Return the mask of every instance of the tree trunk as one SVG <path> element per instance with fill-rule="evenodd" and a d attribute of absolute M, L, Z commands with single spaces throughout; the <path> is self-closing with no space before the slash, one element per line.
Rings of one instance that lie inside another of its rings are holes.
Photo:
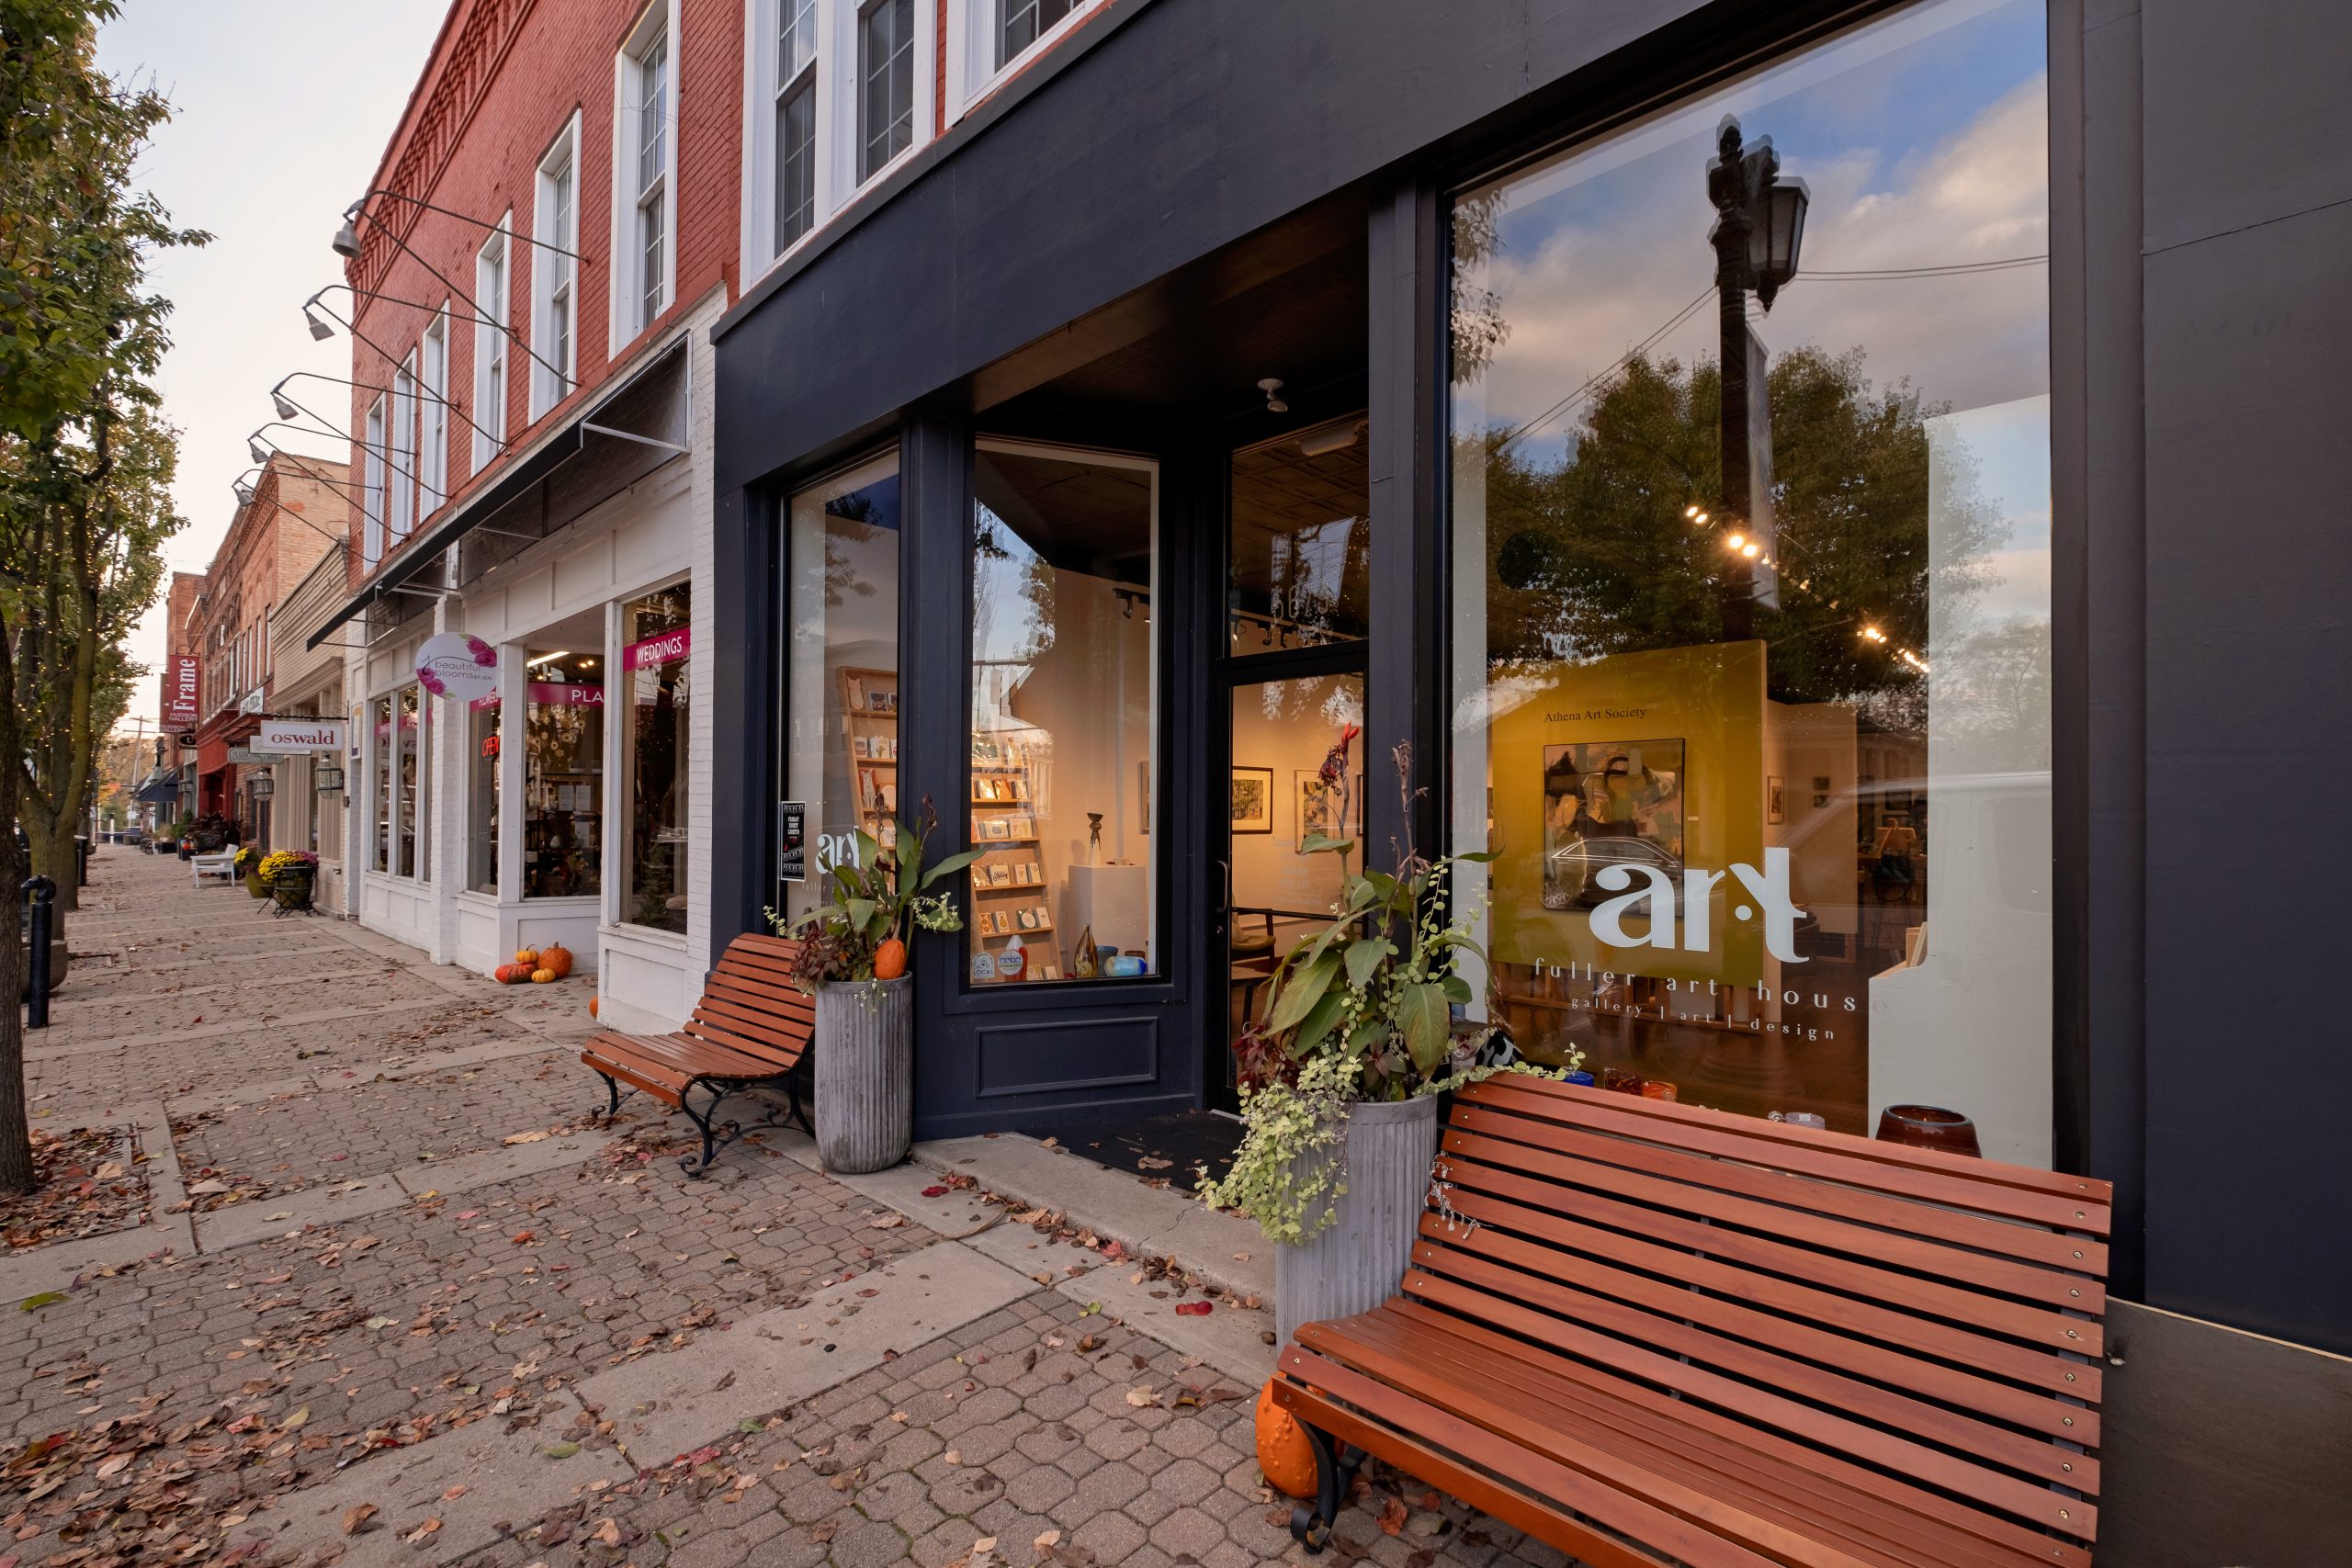
<path fill-rule="evenodd" d="M 0 1192 L 30 1191 L 35 1177 L 30 1145 L 24 1074 L 22 994 L 25 979 L 19 887 L 27 873 L 14 830 L 19 795 L 15 766 L 0 767 Z M 21 742 L 10 662 L 8 627 L 0 623 L 0 757 L 13 758 L 20 753 Z"/>
<path fill-rule="evenodd" d="M 52 879 L 57 888 L 53 909 L 61 914 L 78 908 L 75 841 L 84 819 L 74 814 L 60 814 L 50 824 L 40 828 L 28 828 L 28 836 L 31 845 L 30 869 L 22 875 L 42 875 Z"/>

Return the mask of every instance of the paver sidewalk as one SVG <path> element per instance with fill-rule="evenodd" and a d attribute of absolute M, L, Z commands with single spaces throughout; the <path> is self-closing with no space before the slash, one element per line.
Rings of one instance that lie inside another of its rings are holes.
<path fill-rule="evenodd" d="M 1250 1419 L 1272 1317 L 1219 1296 L 1214 1321 L 1167 1315 L 1184 1285 L 1011 1217 L 1014 1210 L 912 1167 L 845 1184 L 817 1171 L 805 1137 L 777 1134 L 735 1145 L 703 1183 L 681 1178 L 685 1122 L 629 1107 L 611 1129 L 586 1121 L 602 1090 L 568 1048 L 586 1032 L 587 985 L 501 988 L 340 921 L 261 919 L 241 888 L 192 887 L 180 863 L 107 849 L 68 931 L 77 958 L 50 1029 L 28 1048 L 37 1126 L 139 1128 L 148 1220 L 105 1235 L 0 1252 L 0 1564 L 254 1563 L 718 1564 L 1247 1563 L 1301 1557 L 1255 1470 Z M 1405 1568 L 1560 1559 L 1409 1483 L 1386 1479 L 1343 1518 L 1334 1553 Z"/>

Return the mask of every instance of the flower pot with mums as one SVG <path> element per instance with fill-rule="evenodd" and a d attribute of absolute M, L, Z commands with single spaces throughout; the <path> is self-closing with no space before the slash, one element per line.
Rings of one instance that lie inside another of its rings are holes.
<path fill-rule="evenodd" d="M 1394 1293 L 1405 1270 L 1432 1177 L 1441 1092 L 1507 1070 L 1556 1077 L 1560 1073 L 1519 1063 L 1491 1025 L 1460 1016 L 1475 995 L 1456 966 L 1464 957 L 1487 964 L 1466 922 L 1450 916 L 1448 872 L 1455 860 L 1487 862 L 1487 853 L 1426 861 L 1408 842 L 1393 872 L 1345 872 L 1352 843 L 1309 833 L 1301 852 L 1340 856 L 1343 886 L 1329 925 L 1286 953 L 1273 971 L 1265 1013 L 1236 1043 L 1245 1134 L 1228 1173 L 1201 1184 L 1203 1201 L 1249 1216 L 1275 1245 L 1277 1333 L 1285 1343 L 1301 1324 L 1368 1311 Z M 1408 748 L 1394 752 L 1407 820 L 1413 815 Z"/>
<path fill-rule="evenodd" d="M 904 1159 L 911 1142 L 911 982 L 906 943 L 915 930 L 951 933 L 963 928 L 962 915 L 952 895 L 929 890 L 971 863 L 982 852 L 967 851 L 925 866 L 923 845 L 937 818 L 927 796 L 919 825 L 897 824 L 887 843 L 863 829 L 854 836 L 854 861 L 820 868 L 833 899 L 796 920 L 766 910 L 772 927 L 801 943 L 794 978 L 800 989 L 815 998 L 813 1125 L 820 1161 L 829 1171 L 862 1173 L 886 1168 Z"/>

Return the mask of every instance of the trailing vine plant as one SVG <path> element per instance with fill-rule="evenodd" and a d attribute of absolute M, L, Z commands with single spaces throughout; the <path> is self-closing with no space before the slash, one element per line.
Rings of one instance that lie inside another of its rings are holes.
<path fill-rule="evenodd" d="M 1256 1222 L 1270 1241 L 1302 1246 L 1334 1222 L 1344 1188 L 1346 1123 L 1353 1103 L 1397 1101 L 1443 1092 L 1507 1070 L 1556 1078 L 1564 1070 L 1480 1060 L 1496 1031 L 1493 1024 L 1455 1016 L 1475 996 L 1456 967 L 1464 955 L 1486 962 L 1468 922 L 1451 915 L 1449 870 L 1458 862 L 1490 862 L 1491 852 L 1425 860 L 1412 845 L 1408 830 L 1394 872 L 1344 872 L 1353 843 L 1309 833 L 1300 852 L 1339 855 L 1344 876 L 1330 925 L 1284 955 L 1272 973 L 1263 1021 L 1253 1021 L 1235 1045 L 1245 1132 L 1230 1169 L 1220 1179 L 1201 1168 L 1199 1196 L 1213 1207 L 1236 1210 Z M 1408 746 L 1392 752 L 1408 824 L 1414 816 Z"/>

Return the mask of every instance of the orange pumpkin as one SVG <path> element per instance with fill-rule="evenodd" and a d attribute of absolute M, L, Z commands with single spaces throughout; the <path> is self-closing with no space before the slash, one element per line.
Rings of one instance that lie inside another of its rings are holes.
<path fill-rule="evenodd" d="M 874 972 L 876 979 L 886 981 L 899 978 L 906 973 L 908 959 L 906 945 L 902 940 L 892 938 L 882 942 L 876 949 L 874 963 Z"/>
<path fill-rule="evenodd" d="M 1273 1382 L 1271 1378 L 1262 1390 L 1255 1410 L 1255 1433 L 1257 1452 L 1262 1472 L 1270 1484 L 1288 1495 L 1303 1498 L 1314 1496 L 1317 1490 L 1315 1454 L 1302 1427 L 1291 1414 L 1273 1401 Z"/>
<path fill-rule="evenodd" d="M 526 979 L 529 972 L 527 966 L 520 964 L 508 964 L 498 966 L 493 972 L 493 978 L 503 984 L 514 984 Z"/>
<path fill-rule="evenodd" d="M 599 1004 L 600 998 L 593 994 L 587 1007 L 593 1020 L 598 1016 Z"/>
<path fill-rule="evenodd" d="M 573 965 L 573 954 L 567 949 L 559 943 L 549 945 L 540 950 L 537 961 L 540 965 L 552 970 L 558 978 L 569 976 Z"/>
<path fill-rule="evenodd" d="M 552 969 L 542 967 L 530 972 L 529 978 L 531 982 L 537 984 L 544 984 L 553 982 L 558 976 Z"/>
<path fill-rule="evenodd" d="M 536 950 L 526 948 L 517 951 L 514 955 L 514 963 L 528 966 L 537 964 L 539 954 Z"/>

